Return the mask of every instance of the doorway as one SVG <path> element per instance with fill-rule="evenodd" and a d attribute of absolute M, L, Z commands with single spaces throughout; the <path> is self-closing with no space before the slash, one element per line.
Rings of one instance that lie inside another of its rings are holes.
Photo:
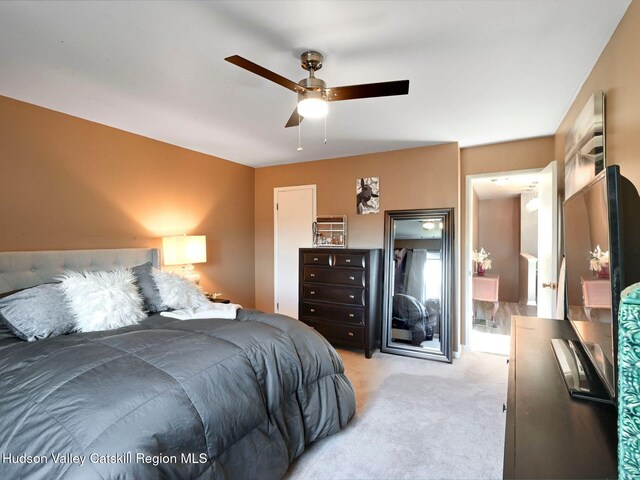
<path fill-rule="evenodd" d="M 316 185 L 297 186 L 274 188 L 274 311 L 298 319 L 298 254 L 299 248 L 311 247 L 313 235 L 312 230 L 312 224 L 316 216 Z"/>
<path fill-rule="evenodd" d="M 552 162 L 543 169 L 491 173 L 467 177 L 465 292 L 465 328 L 467 348 L 507 355 L 510 348 L 511 315 L 552 317 L 555 310 L 555 285 L 557 274 L 557 201 L 556 164 Z"/>

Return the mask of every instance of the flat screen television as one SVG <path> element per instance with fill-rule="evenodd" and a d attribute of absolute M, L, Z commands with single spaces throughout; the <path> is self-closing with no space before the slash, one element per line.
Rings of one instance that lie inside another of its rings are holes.
<path fill-rule="evenodd" d="M 617 396 L 617 318 L 621 292 L 624 288 L 640 280 L 640 200 L 636 189 L 629 180 L 621 176 L 618 166 L 610 166 L 600 173 L 588 184 L 565 201 L 563 205 L 566 278 L 565 312 L 578 338 L 579 342 L 553 341 L 553 347 L 568 388 L 572 396 L 615 403 Z"/>

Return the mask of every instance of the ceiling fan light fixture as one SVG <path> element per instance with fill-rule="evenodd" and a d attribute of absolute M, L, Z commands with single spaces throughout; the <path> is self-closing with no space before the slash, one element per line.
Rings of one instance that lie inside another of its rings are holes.
<path fill-rule="evenodd" d="M 297 108 L 299 115 L 305 118 L 322 118 L 326 116 L 328 112 L 328 104 L 323 97 L 321 92 L 312 91 L 300 96 Z"/>
<path fill-rule="evenodd" d="M 435 226 L 434 222 L 428 221 L 423 223 L 423 229 L 427 230 L 431 230 L 435 228 Z"/>

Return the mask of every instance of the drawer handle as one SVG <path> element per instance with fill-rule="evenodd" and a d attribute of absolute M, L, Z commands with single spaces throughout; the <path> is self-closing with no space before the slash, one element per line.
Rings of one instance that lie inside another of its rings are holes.
<path fill-rule="evenodd" d="M 346 259 L 346 263 L 351 263 L 351 259 Z"/>
<path fill-rule="evenodd" d="M 315 257 L 314 256 L 313 261 L 318 261 L 318 259 L 319 258 Z"/>
<path fill-rule="evenodd" d="M 310 277 L 315 277 L 316 276 L 313 272 L 312 274 L 311 272 Z"/>
<path fill-rule="evenodd" d="M 310 293 L 311 295 L 315 295 L 315 291 L 310 291 Z"/>
<path fill-rule="evenodd" d="M 355 316 L 353 315 L 355 314 L 351 313 L 350 312 L 349 317 L 353 318 Z"/>
<path fill-rule="evenodd" d="M 354 276 L 350 276 L 349 279 L 351 280 L 355 280 L 355 277 Z"/>
<path fill-rule="evenodd" d="M 349 295 L 350 300 L 351 299 L 354 299 L 355 298 L 354 295 Z"/>
<path fill-rule="evenodd" d="M 503 402 L 502 410 L 504 413 L 507 409 L 507 408 L 505 404 Z"/>
<path fill-rule="evenodd" d="M 352 332 L 348 332 L 349 337 L 350 336 L 354 336 L 354 333 Z"/>
<path fill-rule="evenodd" d="M 310 312 L 314 313 L 315 311 L 316 310 L 312 308 L 311 310 L 310 308 Z"/>

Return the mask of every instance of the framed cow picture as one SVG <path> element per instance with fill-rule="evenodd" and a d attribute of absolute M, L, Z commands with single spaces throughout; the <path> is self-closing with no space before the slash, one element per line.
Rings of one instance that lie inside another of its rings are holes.
<path fill-rule="evenodd" d="M 375 214 L 380 212 L 380 181 L 379 177 L 364 177 L 356 180 L 356 208 L 357 214 Z"/>

